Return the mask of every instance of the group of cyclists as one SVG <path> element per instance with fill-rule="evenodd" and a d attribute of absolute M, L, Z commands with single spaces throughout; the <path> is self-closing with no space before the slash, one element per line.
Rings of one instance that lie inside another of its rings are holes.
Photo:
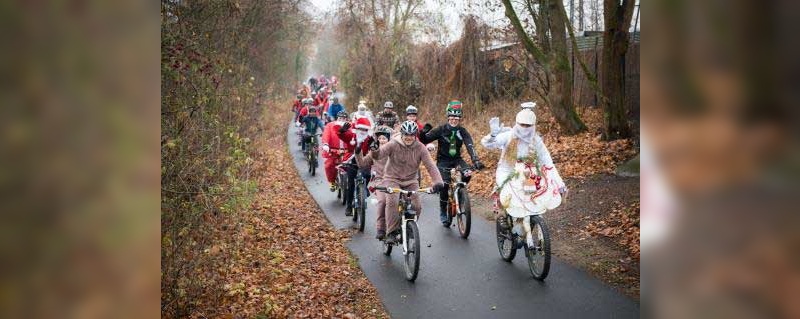
<path fill-rule="evenodd" d="M 295 114 L 295 125 L 301 128 L 303 136 L 301 140 L 302 150 L 314 138 L 314 145 L 320 145 L 325 173 L 331 193 L 344 188 L 345 216 L 353 215 L 353 183 L 359 173 L 365 177 L 371 190 L 377 187 L 417 191 L 420 187 L 420 165 L 425 168 L 431 179 L 431 191 L 440 195 L 440 221 L 445 228 L 450 226 L 448 187 L 452 178 L 451 169 L 459 168 L 463 182 L 468 183 L 473 171 L 484 169 L 485 165 L 479 160 L 471 134 L 461 123 L 463 116 L 463 104 L 457 100 L 450 101 L 445 108 L 446 122 L 436 127 L 419 121 L 419 108 L 412 105 L 405 107 L 405 120 L 401 121 L 392 101 L 383 103 L 383 110 L 373 115 L 364 99 L 359 101 L 355 111 L 348 113 L 327 83 L 318 80 L 308 86 L 318 88 L 305 96 L 300 91 L 292 109 Z M 516 209 L 521 208 L 529 211 L 529 216 L 557 206 L 567 189 L 539 135 L 535 133 L 534 103 L 522 103 L 514 127 L 502 127 L 497 117 L 489 121 L 490 133 L 480 140 L 485 148 L 502 150 L 496 176 L 498 200 L 503 205 L 519 204 L 500 211 L 516 218 L 522 215 Z M 376 238 L 389 243 L 401 241 L 398 207 L 399 193 L 372 192 L 377 199 Z M 501 190 L 508 185 L 516 186 L 515 179 L 525 174 L 520 189 L 532 185 L 532 189 L 525 189 L 523 199 L 512 200 Z M 347 166 L 347 188 L 337 185 L 338 164 L 349 162 L 356 164 Z M 418 217 L 422 210 L 419 195 L 412 195 L 412 204 Z M 498 226 L 508 230 L 513 226 L 504 218 L 498 218 Z M 462 148 L 466 149 L 471 165 L 462 157 Z M 435 163 L 430 153 L 435 148 Z M 320 133 L 321 141 L 316 140 Z"/>

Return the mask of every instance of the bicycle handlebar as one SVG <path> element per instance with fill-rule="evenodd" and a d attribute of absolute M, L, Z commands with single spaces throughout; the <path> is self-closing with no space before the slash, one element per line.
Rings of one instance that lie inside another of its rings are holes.
<path fill-rule="evenodd" d="M 397 193 L 406 194 L 404 195 L 410 196 L 416 194 L 414 193 L 419 193 L 434 194 L 431 187 L 426 188 L 422 188 L 415 191 L 404 190 L 399 188 L 383 187 L 374 187 L 375 190 L 381 191 L 388 194 Z"/>

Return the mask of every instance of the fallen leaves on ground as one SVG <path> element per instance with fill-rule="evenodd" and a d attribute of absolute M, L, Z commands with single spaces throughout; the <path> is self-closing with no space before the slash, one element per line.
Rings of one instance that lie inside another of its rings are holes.
<path fill-rule="evenodd" d="M 206 298 L 222 298 L 223 309 L 203 309 L 203 304 L 213 304 L 198 299 L 198 309 L 191 317 L 202 318 L 214 313 L 221 317 L 238 318 L 388 318 L 375 289 L 358 267 L 357 259 L 351 255 L 345 245 L 349 238 L 347 231 L 337 231 L 329 224 L 300 179 L 286 147 L 285 130 L 267 128 L 265 134 L 259 140 L 256 168 L 259 192 L 249 211 L 227 220 L 230 224 L 220 228 L 207 252 L 222 260 L 217 269 L 209 270 L 199 276 L 220 276 L 224 286 L 210 288 L 218 294 L 206 294 Z"/>
<path fill-rule="evenodd" d="M 640 216 L 639 211 L 641 202 L 637 200 L 627 206 L 620 203 L 615 203 L 610 213 L 601 215 L 599 219 L 592 221 L 584 227 L 583 231 L 589 236 L 600 236 L 608 238 L 615 239 L 618 244 L 625 247 L 630 257 L 638 261 L 640 252 Z"/>

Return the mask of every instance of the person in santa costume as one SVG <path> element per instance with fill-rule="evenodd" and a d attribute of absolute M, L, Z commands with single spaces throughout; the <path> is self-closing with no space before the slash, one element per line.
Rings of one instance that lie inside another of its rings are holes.
<path fill-rule="evenodd" d="M 342 160 L 350 158 L 355 147 L 348 147 L 350 143 L 347 143 L 340 138 L 338 132 L 345 124 L 349 126 L 350 124 L 347 119 L 347 112 L 340 112 L 337 116 L 336 120 L 328 123 L 323 131 L 321 144 L 322 148 L 322 153 L 324 160 L 324 168 L 327 180 L 329 183 L 331 192 L 336 192 L 336 186 L 335 182 L 337 173 L 336 167 Z"/>
<path fill-rule="evenodd" d="M 370 150 L 370 145 L 377 143 L 374 138 L 369 135 L 373 124 L 366 118 L 360 118 L 356 120 L 354 126 L 349 123 L 344 123 L 337 132 L 339 139 L 345 143 L 347 150 L 350 154 L 360 153 L 361 156 L 365 156 Z M 345 194 L 346 202 L 346 215 L 351 217 L 352 211 L 352 199 L 355 186 L 355 180 L 358 170 L 352 167 L 347 168 L 348 181 L 347 179 L 348 186 Z M 370 177 L 370 169 L 363 169 L 362 172 L 368 182 Z M 347 113 L 342 111 L 345 117 Z M 356 160 L 354 158 L 350 160 Z"/>

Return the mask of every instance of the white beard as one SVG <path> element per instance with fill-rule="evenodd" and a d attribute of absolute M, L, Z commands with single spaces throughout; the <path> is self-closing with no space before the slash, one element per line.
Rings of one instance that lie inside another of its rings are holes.
<path fill-rule="evenodd" d="M 361 133 L 363 132 L 359 132 L 357 133 L 356 134 L 356 140 L 359 144 L 365 140 L 369 135 L 367 132 Z"/>

